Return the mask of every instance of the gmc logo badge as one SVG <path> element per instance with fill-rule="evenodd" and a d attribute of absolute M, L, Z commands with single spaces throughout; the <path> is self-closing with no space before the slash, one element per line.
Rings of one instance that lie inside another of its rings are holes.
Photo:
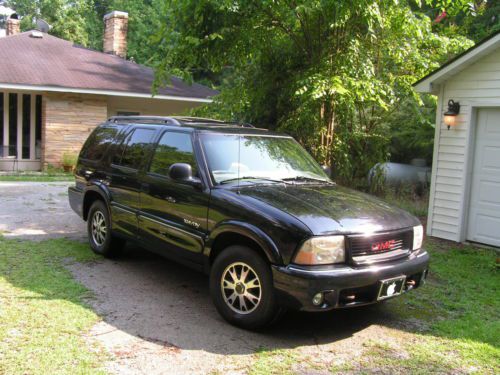
<path fill-rule="evenodd" d="M 387 240 L 389 241 L 384 241 L 376 243 L 373 243 L 371 246 L 371 250 L 375 252 L 378 251 L 389 250 L 393 248 L 394 246 L 396 241 L 394 240 Z"/>

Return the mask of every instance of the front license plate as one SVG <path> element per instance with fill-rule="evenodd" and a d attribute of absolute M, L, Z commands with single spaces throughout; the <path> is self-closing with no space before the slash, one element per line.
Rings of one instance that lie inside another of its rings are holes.
<path fill-rule="evenodd" d="M 406 276 L 400 276 L 394 278 L 382 280 L 380 282 L 380 287 L 377 300 L 379 301 L 399 295 L 403 292 L 404 284 L 405 284 Z"/>

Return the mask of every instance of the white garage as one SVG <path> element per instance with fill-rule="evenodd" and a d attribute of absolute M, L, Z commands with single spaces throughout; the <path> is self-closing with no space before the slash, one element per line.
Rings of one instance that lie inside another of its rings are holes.
<path fill-rule="evenodd" d="M 497 32 L 422 79 L 413 86 L 419 92 L 437 95 L 438 101 L 431 185 L 427 231 L 428 235 L 460 242 L 471 241 L 500 247 L 500 33 Z"/>

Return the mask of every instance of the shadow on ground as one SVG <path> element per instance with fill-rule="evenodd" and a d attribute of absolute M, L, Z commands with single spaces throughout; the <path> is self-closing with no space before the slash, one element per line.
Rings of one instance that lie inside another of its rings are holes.
<path fill-rule="evenodd" d="M 229 325 L 218 314 L 210 299 L 208 287 L 208 279 L 205 275 L 135 247 L 128 248 L 120 259 L 81 264 L 73 264 L 70 268 L 75 277 L 95 294 L 95 299 L 89 302 L 110 326 L 145 340 L 187 350 L 201 350 L 218 354 L 252 354 L 259 348 L 276 349 L 293 348 L 298 346 L 315 345 L 334 342 L 351 336 L 371 325 L 387 322 L 387 314 L 382 306 L 375 306 L 317 314 L 311 313 L 289 312 L 275 325 L 261 333 L 249 332 Z"/>

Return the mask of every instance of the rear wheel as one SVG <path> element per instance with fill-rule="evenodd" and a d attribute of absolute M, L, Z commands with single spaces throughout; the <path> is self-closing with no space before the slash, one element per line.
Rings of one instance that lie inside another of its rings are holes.
<path fill-rule="evenodd" d="M 89 211 L 87 223 L 87 228 L 90 247 L 96 253 L 108 257 L 114 257 L 120 253 L 125 243 L 125 241 L 112 235 L 111 231 L 109 214 L 106 206 L 103 201 L 98 200 L 93 203 Z"/>
<path fill-rule="evenodd" d="M 210 288 L 213 301 L 220 314 L 230 323 L 246 329 L 256 329 L 270 324 L 276 319 L 280 311 L 276 301 L 272 280 L 270 265 L 258 254 L 250 248 L 243 246 L 231 246 L 226 249 L 215 259 L 210 276 Z"/>

